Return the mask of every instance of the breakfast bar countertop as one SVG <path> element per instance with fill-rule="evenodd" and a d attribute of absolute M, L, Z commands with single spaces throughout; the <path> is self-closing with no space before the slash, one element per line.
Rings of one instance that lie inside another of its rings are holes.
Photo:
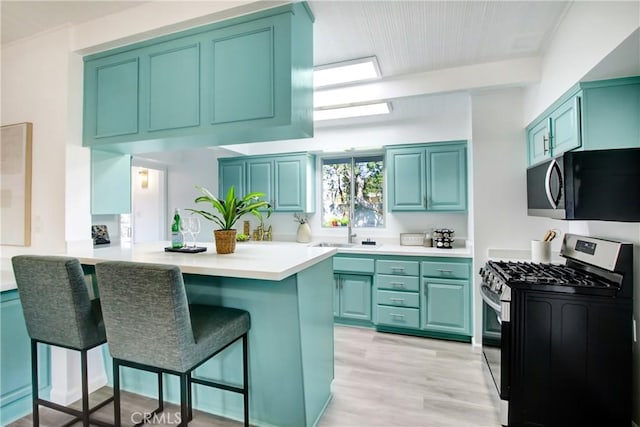
<path fill-rule="evenodd" d="M 216 253 L 214 243 L 197 243 L 197 246 L 206 247 L 207 252 L 193 253 L 164 252 L 164 248 L 170 246 L 169 241 L 117 246 L 109 246 L 84 249 L 76 249 L 68 250 L 66 255 L 78 258 L 82 264 L 93 265 L 102 261 L 126 261 L 150 263 L 172 264 L 180 267 L 183 273 L 192 274 L 277 281 L 282 280 L 334 255 L 338 251 L 334 248 L 324 247 L 310 247 L 287 243 L 270 242 L 269 244 L 244 242 L 237 243 L 235 253 L 220 255 Z"/>

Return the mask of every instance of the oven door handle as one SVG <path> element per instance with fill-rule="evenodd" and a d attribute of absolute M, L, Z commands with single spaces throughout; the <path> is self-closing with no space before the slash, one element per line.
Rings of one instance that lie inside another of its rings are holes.
<path fill-rule="evenodd" d="M 488 286 L 484 285 L 481 285 L 480 293 L 483 300 L 486 304 L 498 314 L 498 318 L 500 318 L 501 310 L 501 305 L 496 303 L 488 296 L 493 293 Z"/>

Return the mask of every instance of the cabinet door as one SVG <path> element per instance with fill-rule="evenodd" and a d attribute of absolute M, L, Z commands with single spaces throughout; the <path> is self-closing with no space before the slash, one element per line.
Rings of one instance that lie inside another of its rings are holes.
<path fill-rule="evenodd" d="M 84 75 L 85 84 L 84 91 L 84 127 L 83 131 L 85 140 L 95 141 L 97 139 L 117 136 L 138 134 L 139 129 L 138 98 L 139 66 L 139 60 L 136 55 L 127 54 L 113 56 L 93 61 L 86 61 Z"/>
<path fill-rule="evenodd" d="M 273 19 L 263 19 L 218 30 L 211 34 L 209 47 L 213 65 L 209 79 L 211 79 L 210 104 L 212 108 L 211 124 L 217 124 L 271 118 L 275 116 L 275 77 L 274 72 L 276 68 L 275 57 L 275 28 L 273 23 Z"/>
<path fill-rule="evenodd" d="M 391 211 L 422 211 L 426 209 L 425 174 L 425 153 L 424 149 L 390 149 L 387 151 L 389 204 Z"/>
<path fill-rule="evenodd" d="M 426 148 L 427 174 L 427 210 L 432 211 L 462 211 L 466 210 L 466 201 L 467 197 L 466 190 L 466 145 L 453 144 Z"/>
<path fill-rule="evenodd" d="M 545 119 L 528 131 L 528 164 L 531 165 L 541 162 L 551 157 L 550 144 L 549 140 L 550 136 L 550 127 L 549 120 Z"/>
<path fill-rule="evenodd" d="M 148 52 L 148 70 L 142 76 L 149 81 L 140 91 L 144 94 L 148 88 L 148 103 L 141 104 L 142 110 L 148 108 L 148 131 L 155 131 L 200 126 L 200 95 L 201 91 L 200 78 L 200 44 L 192 38 L 186 40 L 182 39 L 153 46 Z"/>
<path fill-rule="evenodd" d="M 275 161 L 274 210 L 281 212 L 301 212 L 305 211 L 306 188 L 306 172 L 305 167 L 306 163 L 304 157 L 293 157 L 289 158 L 276 158 Z"/>
<path fill-rule="evenodd" d="M 220 159 L 218 164 L 219 166 L 219 191 L 218 198 L 225 198 L 230 187 L 234 185 L 234 191 L 236 195 L 245 195 L 245 162 L 242 160 L 228 160 Z"/>
<path fill-rule="evenodd" d="M 273 160 L 270 158 L 265 158 L 263 159 L 251 159 L 246 162 L 247 178 L 247 194 L 253 192 L 260 192 L 265 194 L 264 199 L 272 205 L 274 200 L 273 195 L 273 184 L 274 180 L 273 169 Z"/>
<path fill-rule="evenodd" d="M 91 212 L 93 215 L 108 214 L 119 214 L 131 212 L 131 156 L 118 153 L 112 153 L 95 149 L 91 149 Z"/>
<path fill-rule="evenodd" d="M 425 278 L 423 281 L 423 287 L 421 295 L 421 328 L 427 330 L 437 332 L 471 335 L 469 281 L 457 280 L 433 279 Z"/>
<path fill-rule="evenodd" d="M 551 154 L 554 156 L 581 146 L 580 119 L 580 95 L 577 96 L 567 101 L 555 110 L 551 116 Z"/>
<path fill-rule="evenodd" d="M 371 276 L 345 275 L 340 275 L 339 279 L 340 281 L 340 305 L 339 316 L 346 319 L 371 320 Z"/>

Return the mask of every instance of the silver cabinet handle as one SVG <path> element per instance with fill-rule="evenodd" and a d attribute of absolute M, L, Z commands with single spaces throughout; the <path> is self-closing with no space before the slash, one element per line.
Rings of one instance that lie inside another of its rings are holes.
<path fill-rule="evenodd" d="M 391 282 L 390 285 L 395 288 L 405 288 L 405 284 L 402 282 Z"/>
<path fill-rule="evenodd" d="M 549 153 L 550 149 L 550 143 L 549 145 L 550 139 L 549 134 L 543 136 L 543 154 L 545 155 Z"/>
<path fill-rule="evenodd" d="M 453 272 L 452 270 L 444 269 L 438 269 L 438 271 L 444 274 L 452 274 Z"/>
<path fill-rule="evenodd" d="M 392 313 L 390 313 L 390 316 L 394 317 L 392 318 L 397 318 L 402 319 L 406 316 L 402 314 Z"/>
<path fill-rule="evenodd" d="M 395 272 L 397 271 L 400 272 L 404 272 L 405 270 L 405 268 L 403 267 L 391 266 L 390 269 Z"/>
<path fill-rule="evenodd" d="M 391 301 L 394 303 L 400 303 L 404 304 L 405 299 L 403 298 L 390 298 L 390 302 Z"/>

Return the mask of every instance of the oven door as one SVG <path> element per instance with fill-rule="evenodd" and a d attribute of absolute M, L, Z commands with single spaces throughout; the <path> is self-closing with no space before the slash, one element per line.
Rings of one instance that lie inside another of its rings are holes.
<path fill-rule="evenodd" d="M 485 361 L 488 368 L 501 401 L 500 416 L 502 425 L 508 425 L 510 378 L 510 367 L 509 363 L 511 348 L 511 332 L 510 315 L 502 316 L 502 309 L 510 310 L 510 303 L 500 301 L 500 297 L 484 284 L 480 288 L 483 301 L 483 312 L 482 349 Z"/>

